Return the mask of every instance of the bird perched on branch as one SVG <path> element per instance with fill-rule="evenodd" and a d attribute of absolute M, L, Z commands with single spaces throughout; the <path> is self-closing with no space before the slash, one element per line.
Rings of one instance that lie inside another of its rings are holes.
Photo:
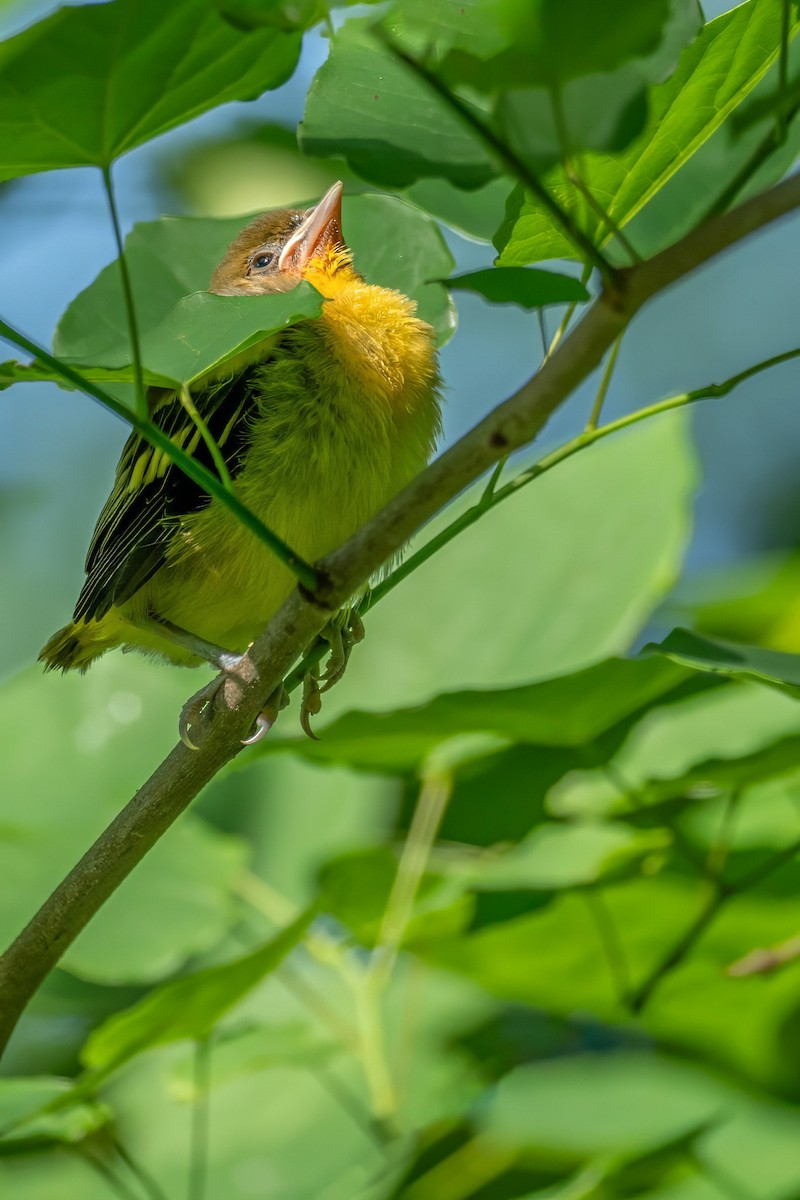
<path fill-rule="evenodd" d="M 322 315 L 277 333 L 205 378 L 190 398 L 221 451 L 237 497 L 306 561 L 313 562 L 343 542 L 427 464 L 440 424 L 437 362 L 432 328 L 417 317 L 415 303 L 397 291 L 367 284 L 355 268 L 341 232 L 341 182 L 308 211 L 278 209 L 258 217 L 240 233 L 213 274 L 210 290 L 220 295 L 252 295 L 288 291 L 305 278 L 325 297 Z M 50 639 L 39 655 L 48 668 L 85 670 L 97 657 L 116 646 L 152 653 L 184 666 L 207 662 L 224 671 L 235 664 L 293 588 L 295 579 L 287 568 L 221 501 L 211 498 L 144 439 L 134 433 L 123 448 L 112 491 L 100 515 L 88 552 L 85 581 L 71 622 Z M 148 395 L 152 419 L 178 445 L 214 471 L 213 459 L 179 393 L 152 388 Z M 191 745 L 189 729 L 197 724 L 214 688 L 211 684 L 183 709 L 180 735 Z M 313 685 L 306 692 L 303 723 L 316 707 Z M 341 671 L 343 653 L 327 671 L 328 682 Z M 256 729 L 259 734 L 275 718 L 276 703 Z"/>

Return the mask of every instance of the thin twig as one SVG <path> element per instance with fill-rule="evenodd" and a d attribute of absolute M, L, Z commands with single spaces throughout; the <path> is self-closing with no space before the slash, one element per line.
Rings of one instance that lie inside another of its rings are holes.
<path fill-rule="evenodd" d="M 102 170 L 102 177 L 117 248 L 124 303 L 133 359 L 137 414 L 144 419 L 148 416 L 147 399 L 143 381 L 143 373 L 140 342 L 132 286 L 126 258 L 110 166 L 104 166 Z"/>
<path fill-rule="evenodd" d="M 237 666 L 226 674 L 219 701 L 199 751 L 191 751 L 180 742 L 45 902 L 0 959 L 0 1046 L 4 1047 L 19 1018 L 37 988 L 90 919 L 221 767 L 241 752 L 243 740 L 264 703 L 329 620 L 430 518 L 507 454 L 533 441 L 553 414 L 598 365 L 621 332 L 648 300 L 736 243 L 800 207 L 800 176 L 793 176 L 708 223 L 645 262 L 621 273 L 613 298 L 603 293 L 538 372 L 445 452 L 339 548 L 319 562 L 314 596 L 299 587 L 290 595 Z"/>

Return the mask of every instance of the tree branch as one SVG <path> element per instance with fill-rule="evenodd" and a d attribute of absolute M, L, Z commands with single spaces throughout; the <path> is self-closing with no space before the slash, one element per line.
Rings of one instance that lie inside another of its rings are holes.
<path fill-rule="evenodd" d="M 794 176 L 736 209 L 696 229 L 667 250 L 618 274 L 613 300 L 603 293 L 568 337 L 564 339 L 539 372 L 442 455 L 346 543 L 318 564 L 321 583 L 313 597 L 300 586 L 287 600 L 233 673 L 226 677 L 211 725 L 199 751 L 178 745 L 79 862 L 0 959 L 0 1046 L 4 1046 L 30 998 L 76 936 L 134 867 L 225 763 L 235 757 L 261 706 L 331 616 L 418 530 L 448 502 L 508 453 L 534 440 L 549 418 L 593 370 L 644 302 L 749 234 L 800 207 L 800 176 Z"/>

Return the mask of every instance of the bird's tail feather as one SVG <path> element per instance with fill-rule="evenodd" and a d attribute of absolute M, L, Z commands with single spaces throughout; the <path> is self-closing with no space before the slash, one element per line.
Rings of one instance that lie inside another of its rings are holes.
<path fill-rule="evenodd" d="M 71 622 L 53 635 L 39 653 L 38 660 L 44 663 L 46 670 L 59 669 L 63 672 L 74 669 L 85 672 L 91 663 L 113 646 L 118 644 L 116 639 L 110 638 L 103 633 L 98 623 Z"/>

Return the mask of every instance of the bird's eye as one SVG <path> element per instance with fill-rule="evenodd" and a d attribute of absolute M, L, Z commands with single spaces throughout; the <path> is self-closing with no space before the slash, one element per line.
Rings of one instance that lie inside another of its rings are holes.
<path fill-rule="evenodd" d="M 257 256 L 253 262 L 253 266 L 260 269 L 268 267 L 273 262 L 274 255 L 270 253 L 265 253 Z"/>

